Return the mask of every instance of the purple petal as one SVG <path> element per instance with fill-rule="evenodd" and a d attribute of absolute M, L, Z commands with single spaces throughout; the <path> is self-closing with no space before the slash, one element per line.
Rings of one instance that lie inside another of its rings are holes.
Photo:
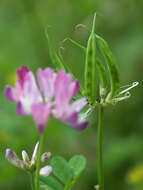
<path fill-rule="evenodd" d="M 67 123 L 72 125 L 73 124 L 77 123 L 78 117 L 78 113 L 77 112 L 73 112 L 67 120 Z"/>
<path fill-rule="evenodd" d="M 73 92 L 72 97 L 76 95 L 78 92 L 80 88 L 79 83 L 79 81 L 77 80 L 73 82 Z"/>
<path fill-rule="evenodd" d="M 26 76 L 25 75 L 25 79 L 24 81 L 22 90 L 19 94 L 19 100 L 20 104 L 18 106 L 17 110 L 18 114 L 22 115 L 25 114 L 31 114 L 31 107 L 33 104 L 40 103 L 43 101 L 40 93 L 37 87 L 35 79 L 32 72 L 28 72 Z M 18 87 L 16 90 L 18 91 Z"/>
<path fill-rule="evenodd" d="M 25 113 L 21 102 L 18 102 L 16 110 L 16 113 L 19 115 L 25 115 L 27 113 Z"/>
<path fill-rule="evenodd" d="M 52 69 L 48 68 L 44 70 L 40 69 L 38 69 L 37 76 L 38 81 L 40 88 L 41 91 L 44 95 L 44 97 L 46 101 L 50 101 L 52 98 L 54 94 L 54 84 L 56 76 L 56 74 Z"/>
<path fill-rule="evenodd" d="M 81 122 L 79 116 L 78 118 L 78 113 L 77 112 L 73 112 L 69 118 L 65 121 L 63 119 L 64 122 L 70 125 L 73 129 L 77 130 L 81 131 L 79 130 L 84 130 L 87 126 L 89 122 L 86 120 L 85 120 Z"/>
<path fill-rule="evenodd" d="M 39 124 L 38 126 L 39 134 L 42 135 L 44 131 L 45 125 L 43 124 Z"/>
<path fill-rule="evenodd" d="M 62 70 L 58 72 L 55 82 L 55 102 L 58 106 L 58 104 L 62 105 L 68 103 L 72 97 L 73 93 L 72 88 L 71 90 L 71 86 L 73 86 L 72 80 L 72 76 L 69 74 L 65 74 L 63 70 Z"/>
<path fill-rule="evenodd" d="M 60 71 L 59 71 L 56 77 L 55 84 L 54 82 L 55 94 L 55 108 L 53 112 L 54 112 L 55 117 L 61 119 L 69 117 L 69 115 L 74 111 L 71 108 L 70 102 L 74 94 L 76 94 L 78 90 L 79 86 L 77 81 L 73 82 L 72 79 L 72 75 L 70 74 L 65 74 L 63 70 L 62 70 Z"/>
<path fill-rule="evenodd" d="M 53 111 L 54 116 L 58 119 L 68 124 L 73 128 L 77 130 L 83 130 L 88 125 L 88 121 L 80 122 L 79 123 L 78 113 L 87 103 L 86 98 L 83 98 L 74 102 L 75 103 L 70 104 L 70 102 L 73 96 L 76 95 L 79 89 L 79 83 L 76 79 L 76 81 L 72 81 L 72 76 L 69 74 L 65 74 L 63 70 L 61 70 L 57 75 L 55 83 L 55 107 Z"/>
<path fill-rule="evenodd" d="M 90 121 L 85 120 L 87 121 L 82 122 L 82 123 L 75 125 L 72 126 L 72 128 L 79 131 L 83 130 L 88 126 L 89 122 Z"/>
<path fill-rule="evenodd" d="M 23 66 L 21 68 L 17 70 L 18 80 L 16 81 L 15 88 L 10 87 L 12 86 L 7 86 L 5 90 L 5 95 L 8 99 L 17 103 L 17 110 L 16 110 L 18 115 L 31 114 L 31 106 L 35 103 L 40 103 L 43 101 L 39 90 L 38 90 L 35 79 L 32 72 L 27 68 L 27 67 Z"/>
<path fill-rule="evenodd" d="M 33 104 L 32 107 L 32 112 L 33 118 L 39 130 L 39 133 L 42 134 L 43 132 L 44 126 L 45 128 L 46 123 L 48 120 L 49 116 L 51 112 L 51 109 L 46 105 L 42 103 L 38 103 L 40 104 Z"/>
<path fill-rule="evenodd" d="M 26 74 L 30 71 L 29 70 L 26 66 L 22 66 L 21 68 L 16 70 L 18 77 L 18 82 L 20 83 L 21 87 L 23 87 L 25 79 Z"/>
<path fill-rule="evenodd" d="M 7 85 L 5 89 L 5 90 L 4 94 L 7 99 L 11 101 L 16 102 L 15 93 L 13 88 L 9 85 Z"/>

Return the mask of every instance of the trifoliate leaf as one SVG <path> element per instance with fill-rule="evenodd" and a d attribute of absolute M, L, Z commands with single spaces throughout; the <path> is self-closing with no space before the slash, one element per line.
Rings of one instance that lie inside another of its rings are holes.
<path fill-rule="evenodd" d="M 40 176 L 40 182 L 43 182 L 41 183 L 49 188 L 46 189 L 50 190 L 48 189 L 53 190 L 51 189 L 56 190 L 63 190 L 63 186 L 53 177 L 49 176 L 49 177 Z"/>
<path fill-rule="evenodd" d="M 67 184 L 68 181 L 70 181 L 68 180 L 72 178 L 72 171 L 69 165 L 64 158 L 57 156 L 58 157 L 53 157 L 51 160 L 50 165 L 51 165 L 53 169 L 53 173 L 62 183 Z"/>
<path fill-rule="evenodd" d="M 69 162 L 69 165 L 72 170 L 73 174 L 73 179 L 72 184 L 74 184 L 77 180 L 77 179 L 81 174 L 85 168 L 86 166 L 86 159 L 81 155 L 77 155 L 72 158 L 71 159 Z"/>

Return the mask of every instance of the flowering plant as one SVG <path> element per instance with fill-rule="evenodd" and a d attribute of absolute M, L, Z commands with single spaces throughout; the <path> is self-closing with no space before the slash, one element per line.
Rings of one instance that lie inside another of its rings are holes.
<path fill-rule="evenodd" d="M 16 111 L 18 115 L 32 115 L 34 121 L 39 133 L 39 142 L 36 146 L 31 160 L 26 152 L 22 150 L 22 156 L 23 160 L 20 160 L 16 154 L 12 150 L 8 149 L 6 151 L 6 159 L 12 164 L 29 172 L 31 176 L 32 189 L 36 190 L 47 188 L 51 190 L 67 190 L 71 189 L 84 169 L 85 169 L 86 161 L 84 157 L 80 155 L 76 155 L 67 162 L 65 159 L 59 156 L 54 157 L 50 160 L 50 164 L 41 168 L 41 164 L 49 158 L 51 154 L 46 152 L 42 156 L 42 149 L 44 142 L 45 128 L 48 122 L 49 117 L 52 115 L 57 119 L 62 121 L 74 129 L 79 131 L 85 129 L 88 125 L 89 121 L 88 116 L 93 113 L 96 108 L 98 109 L 98 137 L 97 141 L 98 147 L 97 151 L 98 153 L 98 159 L 97 163 L 98 169 L 98 184 L 95 189 L 104 190 L 103 164 L 102 153 L 102 123 L 104 107 L 110 104 L 114 105 L 118 102 L 126 99 L 130 97 L 129 90 L 138 85 L 138 81 L 134 83 L 126 89 L 120 91 L 120 78 L 118 68 L 116 62 L 106 41 L 95 32 L 95 23 L 96 13 L 94 16 L 92 29 L 87 43 L 87 47 L 84 47 L 73 40 L 69 38 L 68 39 L 82 49 L 85 55 L 84 87 L 82 87 L 71 72 L 67 65 L 64 63 L 61 55 L 57 55 L 52 46 L 48 34 L 47 37 L 51 59 L 56 69 L 47 68 L 43 70 L 39 68 L 37 72 L 37 80 L 35 80 L 33 73 L 25 66 L 23 66 L 19 69 L 17 69 L 17 76 L 18 78 L 14 87 L 8 85 L 5 90 L 5 94 L 6 98 L 13 102 L 15 102 L 17 106 Z M 105 63 L 101 62 L 101 55 L 103 56 Z M 108 70 L 108 74 L 106 70 L 106 66 Z M 81 112 L 83 108 L 85 108 L 83 112 Z M 97 80 L 97 75 L 100 78 Z"/>

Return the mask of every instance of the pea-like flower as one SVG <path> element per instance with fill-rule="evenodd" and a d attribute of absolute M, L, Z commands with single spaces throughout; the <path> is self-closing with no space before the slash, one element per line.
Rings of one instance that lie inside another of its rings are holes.
<path fill-rule="evenodd" d="M 88 124 L 88 120 L 81 120 L 79 116 L 78 117 L 78 113 L 87 103 L 86 98 L 82 98 L 71 103 L 72 98 L 78 93 L 79 89 L 79 84 L 78 80 L 72 81 L 72 75 L 68 73 L 68 74 L 61 70 L 57 73 L 52 70 L 51 68 L 47 68 L 43 70 L 39 68 L 37 72 L 37 84 L 32 72 L 25 66 L 23 66 L 19 69 L 17 69 L 17 74 L 18 78 L 16 82 L 15 87 L 7 86 L 5 90 L 5 95 L 9 100 L 14 102 L 18 105 L 16 110 L 18 115 L 32 114 L 34 120 L 39 130 L 41 135 L 51 113 L 54 117 L 68 124 L 73 128 L 77 130 L 83 130 Z"/>
<path fill-rule="evenodd" d="M 6 149 L 6 154 L 5 156 L 8 161 L 13 165 L 19 168 L 29 171 L 35 171 L 36 169 L 37 158 L 38 156 L 39 142 L 38 142 L 35 147 L 31 160 L 30 159 L 26 151 L 23 150 L 22 153 L 22 160 L 20 160 L 16 153 L 12 150 L 10 149 Z M 49 176 L 50 175 L 52 171 L 52 167 L 49 165 L 46 166 L 40 169 L 40 175 L 47 176 Z M 46 162 L 49 157 L 50 159 L 51 153 L 49 152 L 45 152 L 41 157 L 41 163 L 45 163 Z"/>

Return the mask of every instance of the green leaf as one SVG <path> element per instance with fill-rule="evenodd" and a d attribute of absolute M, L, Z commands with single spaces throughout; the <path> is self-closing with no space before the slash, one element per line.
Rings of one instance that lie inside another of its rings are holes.
<path fill-rule="evenodd" d="M 40 183 L 40 185 L 39 189 L 42 190 L 55 190 L 51 188 L 42 183 Z"/>
<path fill-rule="evenodd" d="M 61 157 L 57 156 L 58 157 L 53 157 L 51 160 L 50 165 L 51 165 L 53 169 L 53 173 L 62 183 L 67 184 L 68 181 L 70 181 L 68 180 L 72 178 L 72 171 L 65 159 Z"/>
<path fill-rule="evenodd" d="M 40 176 L 40 181 L 50 189 L 57 190 L 63 190 L 63 187 L 57 180 L 50 176 L 48 177 Z"/>
<path fill-rule="evenodd" d="M 85 93 L 88 98 L 89 102 L 91 102 L 91 104 L 94 100 L 95 102 L 96 96 L 96 85 L 97 87 L 96 82 L 96 51 L 95 34 L 95 21 L 96 15 L 95 13 L 94 17 L 92 29 L 91 33 L 88 40 L 86 52 L 86 56 L 85 71 Z"/>
<path fill-rule="evenodd" d="M 73 177 L 76 177 L 77 176 L 85 169 L 86 165 L 86 160 L 84 156 L 80 155 L 75 155 L 77 156 L 72 157 L 69 162 L 69 164 L 73 172 Z"/>
<path fill-rule="evenodd" d="M 110 100 L 117 95 L 120 91 L 120 78 L 118 68 L 115 60 L 109 47 L 107 43 L 104 39 L 97 35 L 96 34 L 97 40 L 97 41 L 99 48 L 105 59 L 108 67 L 110 80 L 111 89 L 110 92 L 108 99 Z"/>
<path fill-rule="evenodd" d="M 73 179 L 72 184 L 74 184 L 77 180 L 78 178 L 81 174 L 85 168 L 86 166 L 86 159 L 81 155 L 78 155 L 74 156 L 74 157 L 70 159 L 69 164 L 70 168 L 71 167 L 73 174 Z"/>

